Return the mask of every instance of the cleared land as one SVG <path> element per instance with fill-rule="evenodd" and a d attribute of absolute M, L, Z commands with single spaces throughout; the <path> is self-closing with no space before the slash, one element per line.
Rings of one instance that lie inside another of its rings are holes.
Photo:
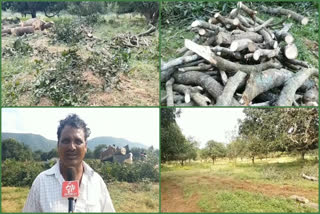
<path fill-rule="evenodd" d="M 318 161 L 309 160 L 304 162 L 288 157 L 285 158 L 274 158 L 265 160 L 259 160 L 253 165 L 247 160 L 232 162 L 225 160 L 216 161 L 215 166 L 208 162 L 205 163 L 195 162 L 188 164 L 182 167 L 177 164 L 166 164 L 162 166 L 161 181 L 161 212 L 167 212 L 248 212 L 317 212 L 318 208 L 308 207 L 318 205 L 318 182 L 313 182 L 302 178 L 300 174 L 304 173 L 309 175 L 318 176 Z M 299 203 L 289 198 L 292 194 L 306 198 L 310 201 L 308 204 Z"/>
<path fill-rule="evenodd" d="M 9 35 L 2 37 L 2 106 L 49 106 L 58 105 L 62 106 L 69 105 L 75 106 L 79 105 L 90 106 L 121 106 L 125 105 L 136 106 L 151 106 L 158 105 L 159 100 L 158 45 L 158 32 L 154 32 L 150 35 L 139 37 L 139 44 L 129 48 L 124 43 L 129 38 L 133 38 L 140 33 L 145 31 L 149 28 L 147 20 L 143 16 L 136 14 L 109 14 L 100 17 L 99 21 L 92 26 L 84 26 L 92 31 L 92 37 L 83 39 L 73 47 L 69 44 L 55 39 L 55 35 L 51 29 L 40 31 L 20 37 Z M 48 22 L 61 23 L 76 19 L 75 16 L 64 14 L 59 17 L 48 18 L 39 12 L 38 18 Z M 21 22 L 30 19 L 14 13 L 2 12 L 2 19 L 10 17 L 20 17 Z M 71 69 L 78 72 L 70 75 L 63 71 L 71 68 L 67 61 L 71 59 L 76 62 Z M 65 83 L 66 78 L 71 80 L 74 84 Z"/>

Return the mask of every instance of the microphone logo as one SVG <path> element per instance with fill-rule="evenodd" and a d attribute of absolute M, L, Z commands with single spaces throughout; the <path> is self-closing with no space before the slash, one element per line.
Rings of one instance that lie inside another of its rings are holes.
<path fill-rule="evenodd" d="M 68 198 L 72 198 L 80 196 L 79 195 L 79 183 L 76 179 L 76 181 L 64 181 L 62 185 L 62 197 Z"/>

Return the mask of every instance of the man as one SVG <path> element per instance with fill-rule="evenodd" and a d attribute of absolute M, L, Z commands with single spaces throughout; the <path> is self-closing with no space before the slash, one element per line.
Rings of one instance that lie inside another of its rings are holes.
<path fill-rule="evenodd" d="M 87 151 L 87 139 L 90 135 L 90 131 L 85 122 L 76 115 L 72 114 L 60 122 L 57 133 L 58 137 L 58 147 L 59 161 L 51 168 L 39 174 L 33 183 L 23 210 L 23 212 L 30 212 L 34 213 L 39 212 L 68 212 L 68 199 L 62 197 L 62 183 L 67 180 L 67 168 L 71 167 L 75 169 L 75 180 L 79 180 L 79 196 L 74 203 L 74 212 L 115 212 L 111 199 L 106 186 L 103 180 L 91 167 L 86 164 L 83 160 Z"/>

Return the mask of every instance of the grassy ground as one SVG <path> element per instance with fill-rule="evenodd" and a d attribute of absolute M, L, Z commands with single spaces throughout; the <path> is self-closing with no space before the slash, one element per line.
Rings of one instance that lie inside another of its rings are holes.
<path fill-rule="evenodd" d="M 158 47 L 158 33 L 154 36 L 149 36 L 145 38 L 149 45 L 131 49 L 131 56 L 128 61 L 128 67 L 125 72 L 119 75 L 120 83 L 116 88 L 107 91 L 99 90 L 101 85 L 102 80 L 91 72 L 86 72 L 82 79 L 86 80 L 92 89 L 88 90 L 88 102 L 80 105 L 96 106 L 105 105 L 121 106 L 126 105 L 142 105 L 149 106 L 158 105 L 159 98 Z M 56 105 L 53 100 L 45 96 L 40 98 L 40 100 L 35 98 L 35 91 L 34 86 L 40 73 L 54 67 L 56 62 L 44 55 L 37 56 L 30 54 L 26 54 L 22 56 L 2 57 L 2 105 L 7 106 L 31 106 L 29 105 L 49 106 Z M 102 21 L 94 27 L 93 35 L 98 39 L 109 40 L 117 35 L 130 33 L 134 35 L 147 30 L 149 28 L 144 17 L 137 14 L 124 14 L 120 15 L 110 14 L 102 17 Z M 59 55 L 70 47 L 66 44 L 60 43 L 52 44 L 46 33 L 38 31 L 34 34 L 23 37 L 23 41 L 27 42 L 32 48 L 37 50 L 46 49 L 52 55 L 56 54 Z M 11 47 L 17 38 L 11 35 L 2 37 L 2 48 Z M 87 44 L 78 44 L 79 49 L 78 54 L 84 59 L 88 58 L 89 54 L 86 48 Z M 66 17 L 73 18 L 72 16 L 64 15 L 59 17 L 47 18 L 39 12 L 39 17 L 46 21 L 56 21 Z M 1 18 L 19 16 L 19 14 L 12 14 L 4 11 Z M 41 67 L 39 67 L 39 60 L 41 63 Z"/>
<path fill-rule="evenodd" d="M 162 166 L 161 181 L 161 208 L 163 212 L 175 212 L 180 210 L 184 212 L 289 212 L 316 212 L 316 209 L 306 207 L 288 198 L 293 195 L 303 196 L 308 199 L 313 203 L 318 203 L 318 182 L 314 182 L 305 180 L 301 177 L 302 173 L 318 177 L 318 162 L 313 160 L 303 161 L 298 161 L 294 158 L 287 157 L 285 158 L 276 158 L 264 160 L 257 160 L 254 165 L 250 163 L 250 160 L 236 161 L 221 160 L 214 164 L 207 162 L 192 162 L 182 167 L 177 164 L 166 164 Z"/>
<path fill-rule="evenodd" d="M 117 212 L 159 212 L 159 184 L 153 183 L 134 183 L 118 182 L 116 183 L 108 184 L 108 188 L 115 208 Z M 3 212 L 7 213 L 16 212 L 21 212 L 27 197 L 30 188 L 8 187 L 2 187 L 1 189 L 2 195 L 2 203 L 1 207 Z"/>

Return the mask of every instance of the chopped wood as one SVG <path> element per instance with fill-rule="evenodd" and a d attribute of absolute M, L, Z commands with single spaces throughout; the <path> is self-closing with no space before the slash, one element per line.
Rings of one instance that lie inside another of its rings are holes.
<path fill-rule="evenodd" d="M 178 68 L 178 70 L 182 72 L 191 71 L 207 71 L 214 66 L 211 64 L 207 64 L 201 63 L 197 66 L 188 67 Z"/>
<path fill-rule="evenodd" d="M 243 93 L 242 97 L 242 101 L 239 103 L 242 103 L 247 106 L 256 96 L 273 88 L 276 88 L 282 86 L 289 78 L 293 76 L 293 72 L 283 69 L 269 69 L 261 72 L 257 72 L 251 73 L 245 90 Z"/>
<path fill-rule="evenodd" d="M 200 56 L 196 54 L 194 54 L 194 55 L 182 57 L 177 58 L 170 61 L 166 63 L 162 66 L 161 65 L 161 70 L 163 71 L 173 67 L 179 65 L 190 62 L 194 61 L 200 58 Z"/>
<path fill-rule="evenodd" d="M 278 106 L 291 106 L 293 102 L 294 98 L 294 96 L 297 90 L 311 75 L 315 75 L 318 74 L 318 70 L 314 68 L 309 68 L 311 69 L 304 69 L 301 71 L 300 71 L 293 76 L 287 81 L 286 82 L 281 92 L 278 100 L 277 103 Z"/>
<path fill-rule="evenodd" d="M 249 39 L 242 39 L 238 40 L 235 40 L 231 43 L 230 48 L 230 50 L 234 52 L 236 51 L 240 51 L 245 49 L 249 46 L 247 45 L 254 42 L 253 41 Z"/>
<path fill-rule="evenodd" d="M 21 36 L 25 34 L 29 34 L 34 33 L 35 30 L 34 29 L 32 26 L 28 26 L 26 27 L 20 27 L 12 28 L 11 30 L 11 34 L 15 36 Z"/>
<path fill-rule="evenodd" d="M 195 43 L 190 40 L 186 39 L 185 40 L 185 47 L 192 51 L 196 53 L 200 56 L 205 59 L 209 62 L 213 64 L 216 64 L 216 60 L 212 57 L 212 51 L 211 51 L 209 46 L 202 46 Z"/>
<path fill-rule="evenodd" d="M 247 75 L 246 73 L 239 71 L 234 75 L 235 76 L 230 77 L 222 93 L 217 99 L 216 105 L 219 106 L 226 106 L 231 105 L 231 102 L 233 97 L 236 90 L 240 84 L 245 78 Z"/>
<path fill-rule="evenodd" d="M 211 49 L 216 55 L 229 58 L 234 58 L 239 60 L 242 59 L 242 54 L 241 56 L 240 52 L 236 52 L 232 51 L 228 48 L 223 47 L 219 46 L 214 46 L 216 47 L 212 47 Z"/>
<path fill-rule="evenodd" d="M 178 49 L 177 52 L 179 55 L 183 54 L 189 50 L 185 47 Z M 196 43 L 197 42 L 199 41 L 200 37 L 200 36 L 196 34 L 192 40 L 192 41 Z"/>
<path fill-rule="evenodd" d="M 185 73 L 178 72 L 174 74 L 174 77 L 177 83 L 188 85 L 198 85 L 200 86 L 206 91 L 215 99 L 217 99 L 222 93 L 223 86 L 213 78 L 207 74 L 195 71 L 191 71 L 187 72 L 183 72 Z M 233 97 L 232 101 L 232 105 L 239 105 L 239 104 Z"/>
<path fill-rule="evenodd" d="M 174 106 L 173 90 L 173 84 L 175 80 L 173 79 L 175 78 L 170 78 L 168 82 L 167 80 L 166 86 L 167 98 L 167 106 Z"/>
<path fill-rule="evenodd" d="M 289 44 L 285 46 L 284 49 L 284 54 L 287 59 L 293 59 L 297 58 L 298 54 L 298 50 L 295 44 Z"/>
<path fill-rule="evenodd" d="M 226 71 L 220 70 L 219 70 L 221 78 L 223 85 L 227 85 L 226 84 L 228 80 L 228 78 L 225 72 Z"/>
<path fill-rule="evenodd" d="M 193 28 L 197 28 L 195 27 L 201 28 L 205 28 L 215 31 L 227 31 L 222 28 L 216 25 L 212 24 L 209 23 L 201 20 L 197 20 L 195 21 L 191 24 L 192 29 Z"/>
<path fill-rule="evenodd" d="M 268 58 L 273 58 L 279 55 L 280 49 L 281 48 L 276 48 L 278 49 L 258 49 L 254 52 L 253 57 L 253 59 L 257 61 L 262 56 L 266 56 Z"/>
<path fill-rule="evenodd" d="M 288 24 L 287 19 L 296 19 L 297 14 L 282 11 L 275 15 L 284 15 L 276 22 L 273 17 L 266 20 L 259 18 L 257 8 L 251 8 L 249 3 L 238 2 L 229 14 L 223 14 L 218 11 L 210 12 L 213 17 L 208 20 L 194 20 L 188 29 L 196 35 L 192 41 L 186 39 L 183 48 L 178 49 L 177 53 L 182 56 L 161 65 L 161 82 L 166 83 L 172 76 L 175 80 L 175 84 L 183 84 L 187 89 L 196 86 L 201 86 L 205 90 L 190 95 L 189 104 L 184 100 L 174 100 L 174 105 L 190 105 L 195 106 L 222 105 L 271 106 L 282 105 L 287 98 L 291 101 L 285 105 L 303 106 L 318 106 L 318 84 L 318 80 L 306 74 L 308 69 L 314 69 L 306 62 L 298 59 L 299 50 L 295 44 L 295 39 L 290 31 L 293 24 Z M 176 91 L 179 95 L 188 93 L 174 87 L 172 91 Z"/>
<path fill-rule="evenodd" d="M 302 174 L 302 177 L 305 179 L 312 181 L 318 181 L 318 178 L 312 176 L 308 176 L 304 174 Z"/>
<path fill-rule="evenodd" d="M 301 15 L 291 10 L 282 8 L 281 7 L 275 8 L 265 7 L 267 6 L 262 5 L 261 8 L 262 11 L 268 13 L 272 15 L 283 15 L 288 16 L 289 14 L 291 18 L 300 23 L 303 25 L 304 25 L 308 24 L 309 20 L 308 18 Z"/>

